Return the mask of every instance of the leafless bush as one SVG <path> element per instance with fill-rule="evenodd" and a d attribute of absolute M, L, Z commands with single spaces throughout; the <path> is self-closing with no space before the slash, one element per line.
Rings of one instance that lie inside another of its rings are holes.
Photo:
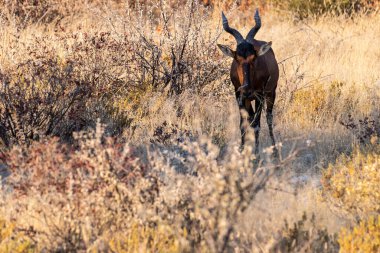
<path fill-rule="evenodd" d="M 148 14 L 144 19 L 140 16 L 138 20 L 133 12 L 129 18 L 137 21 L 132 28 L 136 32 L 137 46 L 133 52 L 138 64 L 137 68 L 140 74 L 138 80 L 131 75 L 128 79 L 140 84 L 149 84 L 156 88 L 162 90 L 168 87 L 171 93 L 179 94 L 187 88 L 199 93 L 204 86 L 220 79 L 227 72 L 214 60 L 218 54 L 215 44 L 220 35 L 220 31 L 209 31 L 207 19 L 211 13 L 205 9 L 200 5 L 193 1 L 187 1 L 182 9 L 178 10 L 167 5 L 167 2 L 160 2 L 160 4 L 154 5 L 149 9 Z M 160 13 L 160 18 L 156 19 L 155 12 Z M 158 38 L 153 37 L 153 34 L 158 32 L 159 36 Z M 143 27 L 150 27 L 150 29 L 143 29 Z"/>
<path fill-rule="evenodd" d="M 226 72 L 215 59 L 217 55 L 215 44 L 220 32 L 206 33 L 207 27 L 207 11 L 192 1 L 188 1 L 183 11 L 176 12 L 163 3 L 153 6 L 147 19 L 138 18 L 139 9 L 134 10 L 130 15 L 129 30 L 122 34 L 111 32 L 97 32 L 89 33 L 80 31 L 72 33 L 65 32 L 64 28 L 58 28 L 53 37 L 35 37 L 27 46 L 29 55 L 12 67 L 5 69 L 0 78 L 2 87 L 0 107 L 2 132 L 1 137 L 6 144 L 36 140 L 44 136 L 55 135 L 68 139 L 73 131 L 79 131 L 95 124 L 97 117 L 109 124 L 111 134 L 119 134 L 124 127 L 129 125 L 144 102 L 142 94 L 148 95 L 157 92 L 177 95 L 187 90 L 200 94 L 204 87 L 214 82 L 219 82 Z M 151 13 L 157 9 L 161 14 L 159 20 Z M 162 29 L 158 38 L 151 36 L 157 29 Z M 57 45 L 63 49 L 63 55 L 56 52 Z"/>
<path fill-rule="evenodd" d="M 305 212 L 301 219 L 293 224 L 291 227 L 286 220 L 285 225 L 281 231 L 280 235 L 281 234 L 272 247 L 271 246 L 270 252 L 316 252 L 329 252 L 327 253 L 339 252 L 339 246 L 337 240 L 337 235 L 330 235 L 327 230 L 322 228 L 317 228 L 316 221 L 314 214 L 309 219 Z"/>
<path fill-rule="evenodd" d="M 380 114 L 372 116 L 373 117 L 365 117 L 362 119 L 356 120 L 349 114 L 346 119 L 340 121 L 340 124 L 344 126 L 346 129 L 350 130 L 361 144 L 370 144 L 373 137 L 374 138 L 375 137 L 380 138 L 380 122 L 379 120 Z"/>
<path fill-rule="evenodd" d="M 33 62 L 29 61 L 19 66 L 20 75 L 16 75 L 11 78 L 3 75 L 1 79 L 0 125 L 4 132 L 1 136 L 5 144 L 29 142 L 29 140 L 37 140 L 41 137 L 55 133 L 61 125 L 64 118 L 68 117 L 72 117 L 75 109 L 80 106 L 80 99 L 86 98 L 89 92 L 87 88 L 74 78 L 72 70 L 63 68 L 56 62 L 51 59 L 46 59 L 39 62 Z"/>
<path fill-rule="evenodd" d="M 0 20 L 3 23 L 9 23 L 20 28 L 25 28 L 29 25 L 34 24 L 44 24 L 53 23 L 58 24 L 63 18 L 69 18 L 82 13 L 91 6 L 101 7 L 103 5 L 113 3 L 120 3 L 120 0 L 105 1 L 103 0 L 87 0 L 89 1 L 81 0 L 77 1 L 69 0 L 18 0 L 12 1 L 2 0 L 0 3 Z"/>
<path fill-rule="evenodd" d="M 12 174 L 7 181 L 7 189 L 11 188 L 12 194 L 11 198 L 20 202 L 11 208 L 16 208 L 12 215 L 21 222 L 24 217 L 30 220 L 23 224 L 19 223 L 18 230 L 26 232 L 37 243 L 40 250 L 67 251 L 71 252 L 85 249 L 107 232 L 126 228 L 129 221 L 135 214 L 137 208 L 135 201 L 143 203 L 153 201 L 157 193 L 154 187 L 155 181 L 148 178 L 145 170 L 129 146 L 115 143 L 113 139 L 102 139 L 102 133 L 104 129 L 98 126 L 97 131 L 77 135 L 78 148 L 75 150 L 59 142 L 55 139 L 34 144 L 24 149 L 19 146 L 12 149 L 7 155 L 5 160 Z"/>

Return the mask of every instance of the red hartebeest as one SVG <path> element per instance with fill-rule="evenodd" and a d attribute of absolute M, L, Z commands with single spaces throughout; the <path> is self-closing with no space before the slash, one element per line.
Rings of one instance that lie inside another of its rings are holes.
<path fill-rule="evenodd" d="M 279 78 L 279 68 L 273 51 L 271 48 L 271 42 L 266 42 L 253 39 L 261 26 L 261 20 L 257 9 L 254 17 L 256 24 L 249 32 L 245 40 L 238 31 L 229 26 L 228 21 L 223 12 L 222 13 L 223 28 L 227 32 L 233 35 L 237 43 L 236 52 L 227 46 L 218 44 L 218 46 L 224 54 L 233 58 L 230 73 L 231 80 L 235 88 L 236 98 L 240 109 L 244 109 L 248 112 L 249 118 L 249 123 L 253 126 L 255 134 L 255 153 L 257 154 L 259 150 L 259 136 L 261 112 L 265 99 L 266 103 L 266 114 L 269 131 L 273 146 L 275 146 L 275 141 L 273 133 L 273 108 L 275 99 L 277 83 Z M 242 146 L 244 146 L 244 136 L 245 130 L 242 124 L 242 114 L 240 124 L 242 139 Z M 255 101 L 255 110 L 250 102 Z M 277 151 L 275 148 L 275 155 L 277 155 Z"/>

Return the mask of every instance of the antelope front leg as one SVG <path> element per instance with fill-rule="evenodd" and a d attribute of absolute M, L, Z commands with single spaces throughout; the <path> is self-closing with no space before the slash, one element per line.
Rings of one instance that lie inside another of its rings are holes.
<path fill-rule="evenodd" d="M 245 132 L 243 115 L 242 110 L 246 109 L 244 107 L 242 96 L 241 98 L 240 93 L 239 91 L 237 92 L 236 93 L 236 98 L 239 109 L 240 121 L 239 128 L 240 126 L 241 136 L 241 141 L 240 150 L 243 150 L 245 141 Z"/>
<path fill-rule="evenodd" d="M 239 107 L 240 117 L 240 121 L 241 141 L 241 145 L 240 149 L 243 150 L 245 143 L 245 137 L 247 129 L 247 127 L 250 127 L 254 119 L 254 113 L 251 102 L 249 99 L 247 99 L 240 97 L 240 93 L 238 93 L 236 97 Z M 248 126 L 245 121 L 245 120 L 248 120 Z M 247 116 L 246 111 L 248 114 L 248 119 L 246 118 Z"/>
<path fill-rule="evenodd" d="M 240 150 L 243 150 L 245 142 L 245 134 L 244 121 L 242 113 L 240 111 L 244 109 L 244 107 L 239 107 L 240 119 L 240 125 L 241 137 L 241 141 Z"/>
<path fill-rule="evenodd" d="M 255 111 L 254 115 L 253 124 L 252 126 L 254 130 L 255 136 L 255 154 L 258 154 L 259 152 L 259 141 L 260 123 L 261 115 L 263 104 L 262 98 L 260 97 L 256 98 L 255 99 Z"/>

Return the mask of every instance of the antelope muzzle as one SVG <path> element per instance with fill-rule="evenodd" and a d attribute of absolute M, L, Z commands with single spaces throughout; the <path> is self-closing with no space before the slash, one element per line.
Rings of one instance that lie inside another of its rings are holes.
<path fill-rule="evenodd" d="M 245 99 L 249 98 L 249 94 L 248 89 L 250 85 L 250 64 L 246 64 L 243 64 L 242 69 L 243 67 L 243 82 L 242 86 L 240 86 L 238 90 L 240 94 L 238 101 L 239 107 L 242 107 L 244 104 Z"/>

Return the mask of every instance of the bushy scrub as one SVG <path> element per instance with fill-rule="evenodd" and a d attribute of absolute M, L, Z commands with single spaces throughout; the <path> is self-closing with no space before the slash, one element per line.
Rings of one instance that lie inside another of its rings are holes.
<path fill-rule="evenodd" d="M 369 142 L 361 142 L 367 146 L 356 147 L 353 153 L 349 156 L 343 155 L 334 163 L 329 165 L 327 169 L 323 171 L 322 178 L 322 197 L 329 202 L 339 215 L 344 213 L 346 218 L 350 218 L 355 221 L 361 221 L 351 227 L 347 227 L 342 229 L 339 235 L 340 252 L 377 252 L 380 248 L 380 225 L 378 216 L 380 212 L 380 189 L 379 185 L 380 177 L 380 157 L 378 139 L 373 135 Z M 358 140 L 367 140 L 363 138 Z"/>
<path fill-rule="evenodd" d="M 31 140 L 37 140 L 42 137 L 56 133 L 57 129 L 64 137 L 66 130 L 59 127 L 67 117 L 74 117 L 74 111 L 76 107 L 80 107 L 83 103 L 79 102 L 79 98 L 86 99 L 89 87 L 80 84 L 80 81 L 75 78 L 73 73 L 69 66 L 61 63 L 58 57 L 51 56 L 52 58 L 39 59 L 38 61 L 29 61 L 20 64 L 15 72 L 8 71 L 6 75 L 0 75 L 1 80 L 0 125 L 3 130 L 1 137 L 4 143 L 8 145 L 19 143 L 27 143 Z M 52 52 L 44 52 L 48 54 Z"/>
<path fill-rule="evenodd" d="M 125 124 L 125 120 L 117 118 L 111 110 L 115 92 L 125 82 L 116 78 L 123 72 L 117 67 L 126 63 L 127 59 L 126 55 L 117 51 L 128 49 L 128 42 L 122 39 L 118 40 L 111 37 L 109 33 L 95 33 L 82 35 L 81 33 L 65 34 L 56 32 L 51 36 L 33 37 L 28 45 L 28 55 L 9 66 L 0 74 L 1 86 L 0 113 L 1 138 L 6 145 L 26 143 L 48 136 L 57 136 L 64 140 L 70 139 L 73 132 L 83 130 L 90 126 L 94 126 L 97 118 L 114 126 L 114 130 Z M 17 51 L 11 56 L 18 60 Z M 63 47 L 62 51 L 56 49 L 59 45 Z M 113 57 L 117 54 L 118 58 Z"/>
<path fill-rule="evenodd" d="M 121 1 L 114 0 L 110 1 L 94 0 L 87 1 L 81 0 L 77 1 L 67 0 L 41 0 L 37 1 L 31 0 L 16 0 L 12 1 L 1 1 L 0 4 L 1 9 L 0 12 L 0 22 L 10 24 L 21 28 L 25 28 L 29 25 L 38 24 L 48 24 L 53 23 L 57 24 L 65 18 L 70 17 L 73 15 L 83 14 L 85 8 L 96 5 L 106 4 L 110 5 L 111 4 L 119 3 Z"/>
<path fill-rule="evenodd" d="M 11 252 L 20 253 L 24 253 L 33 252 L 35 251 L 34 244 L 28 237 L 23 234 L 23 232 L 18 231 L 20 232 L 15 231 L 16 229 L 15 225 L 11 222 L 7 221 L 3 219 L 0 219 L 0 251 L 6 253 L 13 253 Z"/>
<path fill-rule="evenodd" d="M 290 11 L 295 14 L 298 18 L 302 19 L 306 18 L 310 16 L 315 16 L 322 15 L 327 13 L 334 14 L 344 14 L 351 15 L 358 12 L 363 11 L 372 11 L 376 10 L 375 1 L 367 0 L 304 0 L 287 0 L 285 1 L 273 0 L 273 2 L 282 8 Z"/>
<path fill-rule="evenodd" d="M 16 221 L 15 228 L 28 231 L 28 235 L 38 244 L 39 250 L 57 250 L 72 251 L 86 248 L 106 232 L 119 230 L 128 226 L 129 217 L 135 211 L 133 201 L 148 201 L 150 195 L 144 196 L 144 186 L 139 188 L 141 196 L 131 191 L 136 185 L 136 179 L 140 177 L 139 184 L 144 182 L 144 167 L 141 166 L 129 147 L 124 145 L 119 145 L 111 140 L 101 140 L 101 134 L 93 132 L 88 135 L 81 135 L 76 138 L 78 149 L 74 150 L 68 146 L 62 145 L 55 139 L 34 144 L 27 148 L 15 147 L 6 155 L 6 161 L 12 174 L 7 181 L 7 186 L 12 193 L 10 198 L 18 201 L 9 217 Z M 8 200 L 1 205 L 5 206 Z"/>
<path fill-rule="evenodd" d="M 338 81 L 334 81 L 328 84 L 317 83 L 308 87 L 302 87 L 292 92 L 290 100 L 285 111 L 286 118 L 297 124 L 302 128 L 306 128 L 324 127 L 335 123 L 342 117 L 341 112 L 354 112 L 357 101 L 351 97 L 344 93 L 344 83 Z"/>
<path fill-rule="evenodd" d="M 27 236 L 35 242 L 38 250 L 59 251 L 97 250 L 113 248 L 120 250 L 142 248 L 153 251 L 163 249 L 202 250 L 216 252 L 222 252 L 231 249 L 235 236 L 241 232 L 237 222 L 249 209 L 257 194 L 263 190 L 275 171 L 275 166 L 260 167 L 253 171 L 255 158 L 252 154 L 252 146 L 247 147 L 243 153 L 233 151 L 225 161 L 218 161 L 219 149 L 206 138 L 194 142 L 184 141 L 181 147 L 186 159 L 182 160 L 183 172 L 179 173 L 168 165 L 168 159 L 175 159 L 177 154 L 166 151 L 152 150 L 147 154 L 126 143 L 119 143 L 115 139 L 103 137 L 104 127 L 98 125 L 96 130 L 75 134 L 73 147 L 60 143 L 57 138 L 36 142 L 29 146 L 16 146 L 4 154 L 3 159 L 11 172 L 2 196 L 1 211 L 10 220 L 14 220 L 14 226 L 19 230 L 28 231 Z"/>
<path fill-rule="evenodd" d="M 272 7 L 273 5 L 282 10 L 290 11 L 296 18 L 303 19 L 310 17 L 316 17 L 319 15 L 331 14 L 338 15 L 344 14 L 349 16 L 359 12 L 369 12 L 379 10 L 376 1 L 372 0 L 270 0 L 264 1 L 242 0 L 239 1 L 227 0 L 221 2 L 216 0 L 201 0 L 201 2 L 207 6 L 214 6 L 221 5 L 227 8 L 227 5 L 230 9 L 236 3 L 241 9 L 245 9 L 250 7 L 253 5 L 260 5 L 265 8 Z"/>
<path fill-rule="evenodd" d="M 144 19 L 137 15 L 142 10 L 139 4 L 125 17 L 116 17 L 120 19 L 127 18 L 133 25 L 121 33 L 110 31 L 81 31 L 81 27 L 75 28 L 75 32 L 67 31 L 61 27 L 48 36 L 33 36 L 25 43 L 21 43 L 16 39 L 10 39 L 9 58 L 15 59 L 1 69 L 0 78 L 1 86 L 0 113 L 0 137 L 5 144 L 25 143 L 45 137 L 54 135 L 66 140 L 70 139 L 72 132 L 94 127 L 97 118 L 108 125 L 108 131 L 113 135 L 120 135 L 125 127 L 130 127 L 134 131 L 140 124 L 150 120 L 160 109 L 164 101 L 172 97 L 175 102 L 178 95 L 188 91 L 197 94 L 201 94 L 205 86 L 222 83 L 227 72 L 217 61 L 218 54 L 215 43 L 219 35 L 217 31 L 205 34 L 210 22 L 197 22 L 201 20 L 207 20 L 211 12 L 189 0 L 180 12 L 174 11 L 166 1 L 159 6 L 149 7 Z M 181 110 L 178 106 L 173 108 L 180 116 Z M 160 11 L 164 16 L 155 16 L 154 11 Z M 18 54 L 23 48 L 28 54 Z M 180 19 L 184 20 L 179 25 L 175 21 Z M 19 50 L 10 50 L 15 47 Z"/>
<path fill-rule="evenodd" d="M 380 117 L 380 111 L 374 110 L 370 116 L 366 116 L 363 118 L 356 119 L 349 114 L 346 118 L 340 121 L 340 124 L 344 126 L 347 129 L 356 137 L 360 144 L 364 145 L 370 148 L 373 147 L 376 149 L 376 145 L 380 145 L 380 121 L 378 120 Z"/>
<path fill-rule="evenodd" d="M 370 216 L 367 220 L 363 220 L 357 225 L 350 229 L 342 229 L 339 236 L 339 241 L 341 252 L 365 252 L 372 253 L 379 252 L 380 248 L 380 216 Z"/>
<path fill-rule="evenodd" d="M 328 233 L 327 229 L 320 228 L 317 226 L 317 222 L 315 216 L 307 217 L 306 213 L 304 213 L 301 219 L 294 223 L 293 225 L 289 225 L 287 221 L 285 221 L 285 225 L 280 232 L 280 236 L 271 248 L 270 252 L 316 252 L 314 253 L 320 252 L 322 248 L 324 252 L 328 253 L 339 252 L 339 247 L 336 235 L 332 235 Z"/>
<path fill-rule="evenodd" d="M 380 155 L 376 152 L 361 152 L 359 148 L 350 156 L 342 156 L 334 164 L 330 164 L 328 168 L 323 173 L 322 183 L 323 185 L 323 194 L 330 200 L 332 204 L 344 209 L 349 212 L 362 217 L 372 213 L 380 213 L 380 186 L 378 182 L 380 181 Z"/>
<path fill-rule="evenodd" d="M 158 225 L 154 227 L 144 226 L 136 225 L 132 226 L 128 233 L 121 233 L 112 235 L 108 241 L 109 249 L 113 252 L 117 253 L 128 252 L 132 253 L 143 252 L 165 252 L 172 253 L 181 252 L 183 249 L 177 235 L 175 235 L 175 231 L 172 230 L 172 227 L 161 224 L 156 224 Z"/>

